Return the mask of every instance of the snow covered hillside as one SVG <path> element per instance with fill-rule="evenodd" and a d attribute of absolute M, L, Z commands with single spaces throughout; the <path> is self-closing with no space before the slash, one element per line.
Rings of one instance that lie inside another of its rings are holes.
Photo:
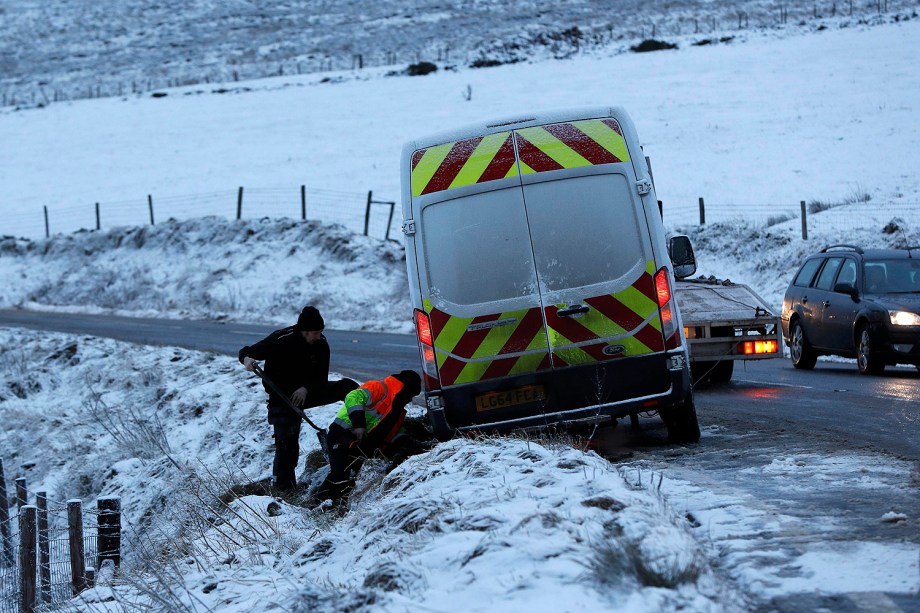
<path fill-rule="evenodd" d="M 724 30 L 753 31 L 794 25 L 813 29 L 839 18 L 855 25 L 908 13 L 917 6 L 910 0 L 861 1 L 822 6 L 800 3 L 778 5 L 768 0 L 672 0 L 666 3 L 637 0 L 568 0 L 563 4 L 535 3 L 530 0 L 470 0 L 448 4 L 435 0 L 391 0 L 382 4 L 357 0 L 288 0 L 284 2 L 123 0 L 102 5 L 71 0 L 6 0 L 0 7 L 0 98 L 4 105 L 37 105 L 59 100 L 128 94 L 180 84 L 202 84 L 364 66 L 388 66 L 398 70 L 415 61 L 437 62 L 442 68 L 563 57 L 605 49 L 620 51 L 646 37 L 686 38 L 698 42 Z"/>
<path fill-rule="evenodd" d="M 147 194 L 152 195 L 157 219 L 235 215 L 237 187 L 289 189 L 291 200 L 243 207 L 244 217 L 300 215 L 299 186 L 354 194 L 352 203 L 324 200 L 319 193 L 306 204 L 308 219 L 340 220 L 325 216 L 345 207 L 362 227 L 367 190 L 383 200 L 399 200 L 399 156 L 402 144 L 411 138 L 464 123 L 551 108 L 616 104 L 629 110 L 652 164 L 659 197 L 664 201 L 666 222 L 677 223 L 698 220 L 697 198 L 705 197 L 708 223 L 739 216 L 760 222 L 782 215 L 798 214 L 800 200 L 836 203 L 852 199 L 897 209 L 905 220 L 920 201 L 920 182 L 912 160 L 920 145 L 920 123 L 915 119 L 920 90 L 920 74 L 911 68 L 920 49 L 920 18 L 873 27 L 837 22 L 824 31 L 805 34 L 797 30 L 749 34 L 749 40 L 639 54 L 577 56 L 572 59 L 433 73 L 423 77 L 385 77 L 386 70 L 272 78 L 244 83 L 188 87 L 164 91 L 166 97 L 133 96 L 57 104 L 25 110 L 0 109 L 0 134 L 17 148 L 0 163 L 0 235 L 44 237 L 43 205 L 48 208 L 52 233 L 95 227 L 94 203 L 101 203 L 103 226 L 148 223 Z M 209 194 L 226 193 L 223 201 L 214 203 Z"/>
<path fill-rule="evenodd" d="M 229 221 L 215 216 L 181 221 L 172 220 L 153 226 L 129 227 L 102 232 L 82 232 L 36 241 L 0 237 L 0 307 L 118 313 L 135 315 L 247 321 L 290 325 L 304 304 L 314 304 L 327 316 L 330 328 L 409 332 L 411 323 L 404 253 L 400 244 L 354 234 L 341 226 L 287 219 Z"/>

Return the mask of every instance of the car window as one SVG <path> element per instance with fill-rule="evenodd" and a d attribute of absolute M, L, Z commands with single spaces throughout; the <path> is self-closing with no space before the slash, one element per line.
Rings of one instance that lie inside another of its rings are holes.
<path fill-rule="evenodd" d="M 912 259 L 899 259 L 897 260 L 873 261 L 865 263 L 865 291 L 871 293 L 911 293 L 920 292 L 920 261 Z"/>
<path fill-rule="evenodd" d="M 841 267 L 835 284 L 847 283 L 855 287 L 857 274 L 857 265 L 855 260 L 848 258 L 844 260 L 844 261 Z"/>
<path fill-rule="evenodd" d="M 837 257 L 828 258 L 818 277 L 815 287 L 819 289 L 827 290 L 831 290 L 833 285 L 833 281 L 842 263 L 843 258 Z"/>
<path fill-rule="evenodd" d="M 808 260 L 802 267 L 800 271 L 795 278 L 794 285 L 804 287 L 808 287 L 814 277 L 815 273 L 823 260 L 818 258 L 812 260 Z"/>

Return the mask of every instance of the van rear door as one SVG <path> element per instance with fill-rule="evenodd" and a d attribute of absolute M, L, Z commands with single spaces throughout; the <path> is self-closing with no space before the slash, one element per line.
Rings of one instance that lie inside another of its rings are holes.
<path fill-rule="evenodd" d="M 440 385 L 447 387 L 551 368 L 536 271 L 511 131 L 437 145 L 416 151 L 411 158 L 412 211 L 422 229 L 423 241 L 415 241 L 423 308 L 429 317 Z"/>
<path fill-rule="evenodd" d="M 515 132 L 527 220 L 553 368 L 557 368 L 664 351 L 654 276 L 656 269 L 649 233 L 645 223 L 630 158 L 620 126 L 613 117 L 544 125 L 521 129 Z"/>

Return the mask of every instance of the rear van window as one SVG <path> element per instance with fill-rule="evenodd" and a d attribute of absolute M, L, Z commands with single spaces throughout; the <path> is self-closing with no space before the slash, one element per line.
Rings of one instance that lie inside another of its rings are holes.
<path fill-rule="evenodd" d="M 595 284 L 619 278 L 641 261 L 649 260 L 642 243 L 643 234 L 637 215 L 637 208 L 631 196 L 629 184 L 622 174 L 606 174 L 533 184 L 525 187 L 524 195 L 539 279 L 544 290 L 553 291 Z"/>
<path fill-rule="evenodd" d="M 428 272 L 428 282 L 432 295 L 454 304 L 471 305 L 532 295 L 536 290 L 535 271 L 520 187 L 491 191 L 436 203 L 425 207 L 422 213 L 425 258 Z"/>

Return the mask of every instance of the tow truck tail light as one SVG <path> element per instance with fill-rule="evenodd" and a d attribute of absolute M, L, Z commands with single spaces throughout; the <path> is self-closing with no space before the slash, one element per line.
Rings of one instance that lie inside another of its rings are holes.
<path fill-rule="evenodd" d="M 739 353 L 746 355 L 755 355 L 777 353 L 778 351 L 778 342 L 775 340 L 764 340 L 760 341 L 744 341 L 739 344 Z"/>
<path fill-rule="evenodd" d="M 440 384 L 429 316 L 423 310 L 415 309 L 415 322 L 420 353 L 426 389 L 430 391 L 440 390 Z"/>

